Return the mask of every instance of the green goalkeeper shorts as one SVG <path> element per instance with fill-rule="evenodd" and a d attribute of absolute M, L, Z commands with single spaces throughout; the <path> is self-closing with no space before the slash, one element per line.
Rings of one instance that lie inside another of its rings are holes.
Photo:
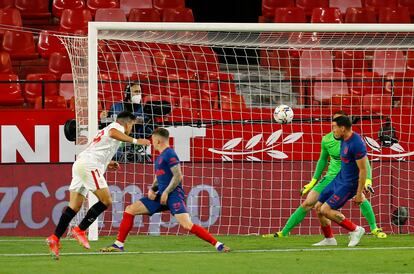
<path fill-rule="evenodd" d="M 330 183 L 332 182 L 335 177 L 327 176 L 326 176 L 322 178 L 312 190 L 313 190 L 320 194 L 329 184 Z"/>

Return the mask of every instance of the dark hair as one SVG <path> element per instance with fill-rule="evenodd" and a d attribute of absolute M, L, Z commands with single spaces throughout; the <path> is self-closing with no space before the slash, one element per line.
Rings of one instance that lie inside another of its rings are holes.
<path fill-rule="evenodd" d="M 333 117 L 337 115 L 343 116 L 347 116 L 347 113 L 346 112 L 342 110 L 339 110 L 335 112 L 333 116 Z"/>
<path fill-rule="evenodd" d="M 155 129 L 152 134 L 152 135 L 156 135 L 164 138 L 167 139 L 169 138 L 169 131 L 167 129 L 159 127 L 160 128 Z"/>
<path fill-rule="evenodd" d="M 140 83 L 138 82 L 131 82 L 133 83 L 129 83 L 125 88 L 125 95 L 123 105 L 124 103 L 124 110 L 131 112 L 134 112 L 133 103 L 132 105 L 131 98 L 131 87 L 135 85 L 140 85 Z"/>
<path fill-rule="evenodd" d="M 130 112 L 128 111 L 123 111 L 118 114 L 116 119 L 119 120 L 124 120 L 122 121 L 128 122 L 136 120 L 136 116 Z"/>
<path fill-rule="evenodd" d="M 332 120 L 334 123 L 335 121 L 337 125 L 341 127 L 342 126 L 343 126 L 347 129 L 350 129 L 352 125 L 352 123 L 349 117 L 347 116 L 339 116 Z"/>

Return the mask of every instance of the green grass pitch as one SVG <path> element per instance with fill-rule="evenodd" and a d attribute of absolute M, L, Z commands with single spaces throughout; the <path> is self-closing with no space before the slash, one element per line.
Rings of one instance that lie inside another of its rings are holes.
<path fill-rule="evenodd" d="M 115 237 L 101 237 L 99 241 L 91 243 L 91 250 L 83 250 L 74 240 L 62 240 L 61 257 L 59 261 L 52 260 L 48 254 L 48 250 L 43 238 L 0 237 L 0 273 L 68 273 L 73 274 L 90 273 L 414 273 L 414 235 L 391 235 L 386 239 L 377 239 L 370 235 L 366 235 L 359 246 L 355 248 L 347 248 L 348 238 L 345 236 L 337 236 L 338 247 L 312 247 L 312 244 L 320 240 L 322 236 L 294 236 L 278 239 L 266 239 L 259 236 L 223 236 L 217 237 L 232 248 L 232 252 L 225 254 L 216 252 L 210 245 L 193 236 L 132 236 L 127 239 L 126 252 L 119 254 L 98 254 L 99 248 L 111 244 Z"/>

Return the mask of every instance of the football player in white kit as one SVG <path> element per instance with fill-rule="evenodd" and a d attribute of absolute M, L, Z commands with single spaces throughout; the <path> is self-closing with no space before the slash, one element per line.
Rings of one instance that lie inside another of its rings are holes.
<path fill-rule="evenodd" d="M 116 170 L 120 165 L 116 162 L 111 160 L 118 149 L 121 142 L 127 142 L 148 147 L 151 141 L 144 139 L 136 139 L 129 136 L 137 118 L 130 112 L 124 111 L 117 115 L 116 121 L 99 131 L 97 135 L 82 153 L 80 153 L 72 168 L 72 180 L 69 188 L 70 192 L 70 199 L 69 204 L 64 210 L 54 233 L 46 239 L 48 245 L 52 255 L 55 259 L 59 259 L 59 249 L 60 245 L 59 240 L 66 230 L 70 222 L 80 209 L 89 190 L 97 196 L 99 201 L 89 209 L 84 218 L 79 225 L 71 230 L 73 237 L 82 245 L 88 249 L 90 248 L 85 231 L 96 219 L 105 210 L 112 204 L 112 200 L 108 186 L 104 176 L 106 169 Z"/>

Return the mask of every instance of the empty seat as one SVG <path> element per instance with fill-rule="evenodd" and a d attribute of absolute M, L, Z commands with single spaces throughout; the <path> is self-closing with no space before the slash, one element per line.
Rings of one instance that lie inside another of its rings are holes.
<path fill-rule="evenodd" d="M 296 5 L 295 4 L 294 0 L 262 0 L 262 15 L 268 17 L 274 17 L 276 8 L 285 7 L 293 7 Z"/>
<path fill-rule="evenodd" d="M 50 55 L 49 62 L 48 66 L 49 72 L 55 74 L 57 79 L 59 79 L 62 74 L 65 73 L 72 73 L 72 69 L 71 65 L 70 60 L 67 54 L 59 52 L 55 52 Z"/>
<path fill-rule="evenodd" d="M 120 22 L 127 22 L 126 17 L 124 13 L 121 9 L 115 8 L 104 8 L 102 9 L 98 9 L 96 12 L 95 17 L 95 21 Z"/>
<path fill-rule="evenodd" d="M 0 105 L 21 105 L 24 103 L 24 99 L 22 95 L 21 88 L 20 84 L 17 82 L 19 79 L 17 75 L 13 74 L 0 74 L 0 81 L 12 81 L 9 83 L 0 82 Z"/>
<path fill-rule="evenodd" d="M 152 66 L 152 61 L 149 52 L 145 51 L 134 51 L 132 52 L 122 52 L 120 56 L 119 64 L 120 71 L 124 76 L 129 77 L 134 74 L 145 73 L 151 73 L 153 69 Z"/>
<path fill-rule="evenodd" d="M 219 67 L 218 58 L 215 52 L 211 48 L 205 47 L 202 51 L 198 52 L 190 52 L 186 54 L 187 66 L 188 70 L 195 72 L 199 76 L 200 76 L 214 72 L 219 72 Z"/>
<path fill-rule="evenodd" d="M 47 95 L 49 96 L 45 96 L 44 101 L 44 106 L 42 101 L 43 99 L 41 96 L 36 97 L 34 103 L 34 109 L 66 109 L 67 107 L 65 98 L 61 96 L 55 95 Z"/>
<path fill-rule="evenodd" d="M 196 80 L 195 74 L 191 73 L 183 72 L 175 74 L 169 74 L 167 80 L 167 89 L 166 87 L 167 94 L 171 96 L 176 106 L 179 104 L 179 99 L 184 96 L 188 96 L 192 98 L 198 98 L 198 86 Z"/>
<path fill-rule="evenodd" d="M 145 9 L 152 8 L 153 6 L 152 0 L 142 0 L 138 1 L 134 0 L 120 0 L 120 9 L 123 10 L 126 15 L 129 14 L 131 9 L 139 8 L 140 9 Z"/>
<path fill-rule="evenodd" d="M 414 51 L 412 50 L 408 50 L 407 53 L 407 70 L 412 71 L 414 71 Z"/>
<path fill-rule="evenodd" d="M 381 94 L 383 95 L 379 96 L 376 94 L 369 94 L 363 96 L 361 101 L 362 103 L 363 110 L 366 111 L 373 113 L 390 113 L 392 108 L 392 99 L 391 95 L 387 94 Z"/>
<path fill-rule="evenodd" d="M 370 69 L 369 68 L 367 60 L 365 58 L 365 52 L 363 51 L 337 51 L 335 52 L 335 56 L 334 67 L 336 71 L 338 71 L 342 72 L 348 75 L 353 73 L 354 72 L 358 72 L 366 70 Z"/>
<path fill-rule="evenodd" d="M 352 7 L 347 9 L 345 17 L 345 23 L 377 23 L 377 19 L 376 14 L 374 9 L 370 8 L 356 8 Z"/>
<path fill-rule="evenodd" d="M 105 51 L 99 51 L 98 54 L 98 64 L 99 72 L 102 73 L 106 73 L 111 72 L 118 71 L 118 66 L 116 56 L 114 53 Z"/>
<path fill-rule="evenodd" d="M 12 73 L 12 66 L 11 59 L 9 53 L 2 51 L 0 51 L 0 73 Z"/>
<path fill-rule="evenodd" d="M 23 18 L 33 19 L 35 18 L 39 19 L 44 18 L 48 18 L 50 17 L 49 6 L 49 0 L 15 0 L 15 6 L 20 12 Z"/>
<path fill-rule="evenodd" d="M 352 77 L 348 78 L 349 82 L 350 92 L 354 95 L 363 96 L 367 94 L 383 94 L 384 85 L 383 78 L 378 74 L 374 72 L 363 71 L 361 72 L 355 72 Z"/>
<path fill-rule="evenodd" d="M 14 4 L 15 0 L 3 0 L 1 1 L 0 2 L 0 9 L 10 8 L 14 8 Z"/>
<path fill-rule="evenodd" d="M 410 15 L 413 16 L 414 14 L 414 1 L 410 0 L 399 0 L 398 3 L 399 6 L 402 7 L 408 7 L 410 12 Z"/>
<path fill-rule="evenodd" d="M 361 103 L 360 98 L 361 97 L 348 94 L 349 95 L 341 94 L 336 94 L 332 96 L 331 100 L 331 104 L 335 106 L 341 106 L 341 108 L 351 108 L 360 107 Z"/>
<path fill-rule="evenodd" d="M 52 10 L 52 14 L 57 17 L 60 18 L 62 15 L 63 10 L 68 9 L 83 9 L 85 6 L 85 4 L 83 0 L 55 0 L 53 1 Z"/>
<path fill-rule="evenodd" d="M 74 90 L 73 75 L 70 73 L 65 73 L 61 75 L 60 81 L 61 81 L 59 85 L 59 95 L 64 97 L 66 100 L 70 100 L 74 95 Z"/>
<path fill-rule="evenodd" d="M 178 73 L 182 71 L 186 71 L 185 57 L 183 53 L 174 48 L 165 48 L 159 47 L 161 48 L 150 48 L 149 50 L 153 56 L 154 68 L 157 72 L 157 73 L 161 75 L 165 75 L 171 73 Z"/>
<path fill-rule="evenodd" d="M 9 53 L 12 59 L 20 60 L 29 59 L 34 59 L 38 58 L 35 47 L 33 34 L 31 32 L 11 31 L 6 31 L 4 35 L 3 41 L 2 45 L 3 49 Z"/>
<path fill-rule="evenodd" d="M 0 25 L 10 25 L 10 28 L 17 27 L 23 27 L 22 20 L 19 10 L 18 10 L 14 8 L 9 8 L 7 9 L 0 9 Z M 1 29 L 0 30 L 0 35 L 4 35 L 5 29 L 3 28 Z"/>
<path fill-rule="evenodd" d="M 307 22 L 304 10 L 302 8 L 292 7 L 286 7 L 284 8 L 277 8 L 275 12 L 275 16 L 274 21 L 276 23 L 305 23 Z"/>
<path fill-rule="evenodd" d="M 399 100 L 404 97 L 413 97 L 414 91 L 414 71 L 407 71 L 403 73 L 395 73 L 389 74 L 387 75 L 386 92 L 393 94 L 394 98 L 398 100 Z"/>
<path fill-rule="evenodd" d="M 334 72 L 330 73 L 321 74 L 315 77 L 313 82 L 312 89 L 313 99 L 321 103 L 331 103 L 332 96 L 341 95 L 349 95 L 347 80 L 345 76 L 342 72 Z"/>
<path fill-rule="evenodd" d="M 341 11 L 337 8 L 315 8 L 312 13 L 311 22 L 314 23 L 342 23 L 342 18 Z"/>
<path fill-rule="evenodd" d="M 396 8 L 398 3 L 398 0 L 364 0 L 363 3 L 365 7 L 371 7 L 376 8 L 376 9 L 385 7 Z"/>
<path fill-rule="evenodd" d="M 60 31 L 64 32 L 80 34 L 87 34 L 88 22 L 92 21 L 92 17 L 91 12 L 87 9 L 67 9 L 63 11 L 62 16 L 60 22 Z"/>
<path fill-rule="evenodd" d="M 128 19 L 129 22 L 160 22 L 161 20 L 161 16 L 158 10 L 156 9 L 151 8 L 143 9 L 139 8 L 135 8 L 130 11 Z"/>
<path fill-rule="evenodd" d="M 163 11 L 162 18 L 163 22 L 194 22 L 194 19 L 193 14 L 191 9 L 187 8 L 179 8 L 175 9 L 164 9 Z"/>
<path fill-rule="evenodd" d="M 329 6 L 339 8 L 341 11 L 341 13 L 345 14 L 348 7 L 362 7 L 362 5 L 361 0 L 330 0 L 329 2 Z"/>
<path fill-rule="evenodd" d="M 300 57 L 300 78 L 311 78 L 318 75 L 326 73 L 332 73 L 333 71 L 332 57 L 330 51 L 322 50 L 304 50 Z"/>
<path fill-rule="evenodd" d="M 97 10 L 100 9 L 106 9 L 119 8 L 119 4 L 117 0 L 87 0 L 87 7 L 90 11 L 93 17 L 94 16 L 95 16 Z"/>
<path fill-rule="evenodd" d="M 379 23 L 407 23 L 407 24 L 411 23 L 410 12 L 408 7 L 399 7 L 397 8 L 380 8 L 379 11 Z"/>
<path fill-rule="evenodd" d="M 26 81 L 24 88 L 24 93 L 26 100 L 30 103 L 34 103 L 35 99 L 39 96 L 45 95 L 58 95 L 58 86 L 57 79 L 55 75 L 50 73 L 37 73 L 35 74 L 28 74 L 26 77 Z"/>
<path fill-rule="evenodd" d="M 153 7 L 159 10 L 168 9 L 172 8 L 173 9 L 185 8 L 185 0 L 154 0 L 153 3 Z"/>
<path fill-rule="evenodd" d="M 226 94 L 220 96 L 220 101 L 221 109 L 224 110 L 241 110 L 246 109 L 246 106 L 244 98 L 242 95 L 234 94 Z"/>
<path fill-rule="evenodd" d="M 48 59 L 53 52 L 58 52 L 65 53 L 66 49 L 64 45 L 58 37 L 53 33 L 49 31 L 45 30 L 44 30 L 40 32 L 37 47 L 38 47 L 38 51 L 42 58 L 44 58 Z"/>
<path fill-rule="evenodd" d="M 305 10 L 305 14 L 310 16 L 312 13 L 314 8 L 325 7 L 323 8 L 328 8 L 329 6 L 329 0 L 296 0 L 296 6 L 304 9 Z"/>
<path fill-rule="evenodd" d="M 98 99 L 105 110 L 109 110 L 113 103 L 123 101 L 125 96 L 125 90 L 126 84 L 125 80 L 126 80 L 124 76 L 118 73 L 102 73 L 98 75 L 99 82 L 98 83 Z"/>
<path fill-rule="evenodd" d="M 377 50 L 374 52 L 373 63 L 373 72 L 377 73 L 382 76 L 390 73 L 405 72 L 406 66 L 406 61 L 404 55 L 402 51 L 394 50 Z"/>

